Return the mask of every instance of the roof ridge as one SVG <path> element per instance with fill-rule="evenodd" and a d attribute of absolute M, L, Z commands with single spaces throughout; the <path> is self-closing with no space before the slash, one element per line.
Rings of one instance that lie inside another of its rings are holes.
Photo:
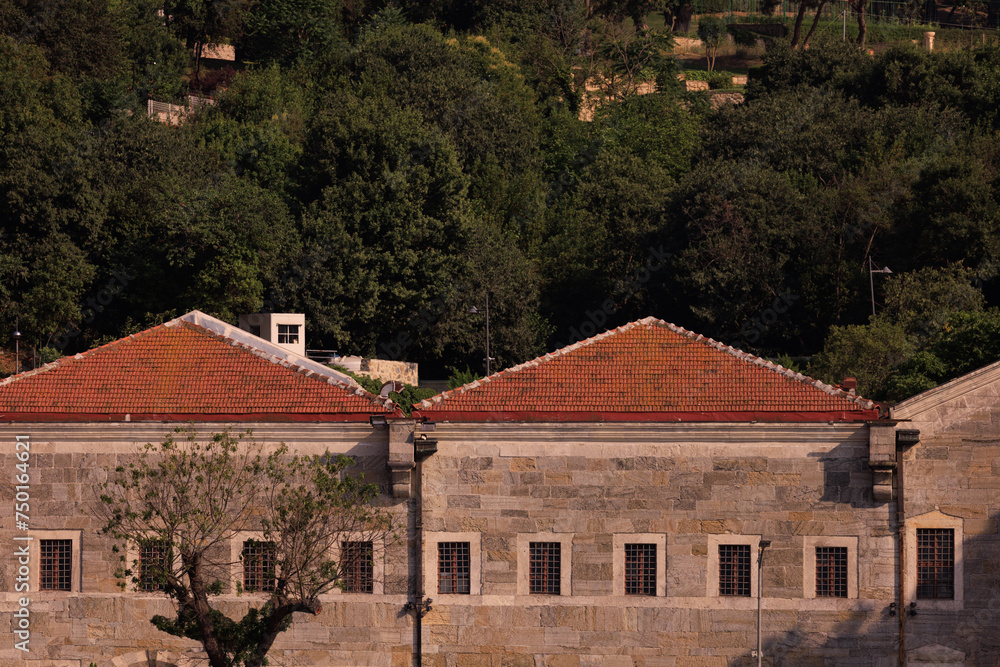
<path fill-rule="evenodd" d="M 4 387 L 85 359 L 107 350 L 150 335 L 159 330 L 181 326 L 191 328 L 201 334 L 210 336 L 220 341 L 241 349 L 262 360 L 323 383 L 340 388 L 345 391 L 391 410 L 395 407 L 391 399 L 378 397 L 364 389 L 353 378 L 253 335 L 216 318 L 197 310 L 192 310 L 184 315 L 82 352 L 62 357 L 41 367 L 0 380 L 0 387 Z"/>
<path fill-rule="evenodd" d="M 517 365 L 497 372 L 493 374 L 439 394 L 414 405 L 414 409 L 429 407 L 453 396 L 458 396 L 492 381 L 503 373 L 514 373 L 524 369 L 537 367 L 541 363 L 552 360 L 621 332 L 629 330 L 649 321 L 656 320 L 652 316 L 637 321 L 628 323 L 612 330 L 608 330 L 585 339 L 576 342 Z"/>
<path fill-rule="evenodd" d="M 847 400 L 865 409 L 872 409 L 876 406 L 874 402 L 825 383 L 777 364 L 653 316 L 648 316 L 576 342 L 512 367 L 424 400 L 414 406 L 414 409 L 425 409 L 441 403 L 451 398 L 459 396 L 501 377 L 506 373 L 515 373 L 530 368 L 534 368 L 545 362 L 554 360 L 613 336 L 620 334 L 641 326 L 654 326 L 662 328 L 725 353 L 741 361 L 755 365 L 794 381 L 809 385 L 829 395 Z"/>
<path fill-rule="evenodd" d="M 872 401 L 838 388 L 806 375 L 721 342 L 711 338 L 665 321 L 650 317 L 640 321 L 652 320 L 679 334 L 706 344 L 713 348 L 726 353 L 740 360 L 745 361 L 764 368 L 790 379 L 810 385 L 830 395 L 848 400 L 866 409 L 874 409 L 876 404 Z"/>
<path fill-rule="evenodd" d="M 395 407 L 390 399 L 377 396 L 367 391 L 351 377 L 336 370 L 295 353 L 243 330 L 233 326 L 226 322 L 197 310 L 193 310 L 183 315 L 163 324 L 170 327 L 180 325 L 192 326 L 202 331 L 264 360 L 305 376 L 340 388 L 390 409 Z"/>

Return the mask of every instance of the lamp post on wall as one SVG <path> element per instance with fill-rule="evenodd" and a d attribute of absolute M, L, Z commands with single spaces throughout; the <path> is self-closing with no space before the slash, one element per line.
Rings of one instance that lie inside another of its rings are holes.
<path fill-rule="evenodd" d="M 874 269 L 871 257 L 868 257 L 870 279 L 872 310 L 873 318 L 876 314 L 875 309 L 875 301 L 873 281 L 873 273 L 892 274 L 892 272 L 887 266 L 881 269 Z"/>
<path fill-rule="evenodd" d="M 771 540 L 760 540 L 758 544 L 757 572 L 757 581 L 758 585 L 757 594 L 757 663 L 758 667 L 762 667 L 762 651 L 761 628 L 761 617 L 762 579 L 762 567 L 764 550 L 771 545 Z"/>
<path fill-rule="evenodd" d="M 489 303 L 489 295 L 487 291 L 485 302 L 485 307 L 484 311 L 480 311 L 477 307 L 473 306 L 468 312 L 475 315 L 484 312 L 486 324 L 486 356 L 485 360 L 486 364 L 486 375 L 487 377 L 491 375 L 491 361 L 492 359 L 490 355 L 490 326 Z"/>
<path fill-rule="evenodd" d="M 16 324 L 15 331 L 12 336 L 15 343 L 15 375 L 19 374 L 19 342 L 22 336 L 18 329 Z"/>

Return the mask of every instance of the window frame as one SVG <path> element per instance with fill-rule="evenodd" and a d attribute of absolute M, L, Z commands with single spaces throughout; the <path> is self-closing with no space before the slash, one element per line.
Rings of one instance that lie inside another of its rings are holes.
<path fill-rule="evenodd" d="M 617 596 L 633 598 L 654 597 L 650 595 L 634 594 L 625 594 L 625 576 L 626 572 L 625 559 L 625 544 L 654 544 L 656 548 L 656 570 L 655 597 L 662 597 L 666 597 L 666 584 L 667 536 L 663 533 L 613 534 L 613 594 Z"/>
<path fill-rule="evenodd" d="M 707 596 L 735 601 L 753 599 L 757 597 L 759 589 L 757 556 L 761 535 L 712 534 L 708 536 L 708 563 L 706 577 Z M 750 596 L 732 595 L 720 595 L 720 560 L 719 547 L 724 545 L 745 546 L 750 546 Z"/>
<path fill-rule="evenodd" d="M 135 592 L 147 594 L 150 593 L 165 593 L 163 584 L 155 584 L 154 587 L 146 588 L 144 581 L 143 547 L 152 545 L 158 543 L 162 547 L 166 549 L 166 557 L 173 561 L 175 557 L 169 544 L 162 540 L 152 537 L 142 542 L 135 545 L 135 555 L 134 564 L 135 572 L 134 576 L 139 581 L 133 584 Z"/>
<path fill-rule="evenodd" d="M 19 540 L 13 543 L 14 550 L 27 544 L 30 564 L 29 589 L 26 593 L 47 595 L 58 594 L 64 595 L 82 592 L 82 559 L 81 554 L 82 530 L 29 530 L 26 536 L 31 540 Z M 41 546 L 42 541 L 71 541 L 70 560 L 69 589 L 41 589 Z M 15 564 L 17 559 L 15 554 Z"/>
<path fill-rule="evenodd" d="M 342 580 L 344 584 L 343 592 L 349 594 L 360 594 L 369 595 L 374 594 L 376 579 L 375 575 L 376 553 L 374 540 L 354 539 L 347 538 L 339 541 L 338 561 Z M 348 578 L 345 563 L 345 547 L 353 548 L 357 545 L 365 545 L 369 552 L 369 559 L 367 563 L 367 571 L 359 576 L 352 572 L 352 576 Z M 367 579 L 367 590 L 359 590 L 349 587 L 347 583 L 360 579 L 363 583 Z"/>
<path fill-rule="evenodd" d="M 905 605 L 915 601 L 919 608 L 940 611 L 958 611 L 964 609 L 964 561 L 963 554 L 964 532 L 964 522 L 962 518 L 945 514 L 937 510 L 906 519 L 904 527 L 905 560 L 906 572 L 904 588 Z M 918 565 L 917 560 L 917 529 L 953 529 L 954 544 L 953 581 L 954 596 L 952 599 L 930 598 L 917 598 L 917 589 Z"/>
<path fill-rule="evenodd" d="M 277 344 L 282 345 L 297 345 L 300 343 L 301 331 L 301 325 L 297 323 L 276 323 L 277 333 Z M 282 332 L 282 328 L 286 328 L 286 332 Z"/>
<path fill-rule="evenodd" d="M 807 599 L 814 599 L 828 601 L 857 599 L 859 595 L 858 536 L 803 536 L 803 597 Z M 847 549 L 847 597 L 823 596 L 818 596 L 816 591 L 817 571 L 816 547 L 838 547 Z"/>
<path fill-rule="evenodd" d="M 954 600 L 955 554 L 955 532 L 953 528 L 936 528 L 916 527 L 916 563 L 917 567 L 916 582 L 916 596 L 918 600 Z M 950 596 L 939 595 L 939 586 L 943 583 L 941 577 L 933 577 L 926 585 L 933 589 L 933 595 L 921 595 L 922 584 L 921 577 L 923 566 L 932 567 L 950 575 Z M 920 560 L 925 548 L 929 546 L 934 550 L 934 558 L 926 561 Z M 945 555 L 949 558 L 947 562 L 942 562 Z M 944 553 L 945 548 L 949 549 L 948 554 Z M 929 541 L 925 537 L 934 537 Z"/>
<path fill-rule="evenodd" d="M 552 597 L 572 596 L 572 552 L 574 533 L 519 533 L 516 540 L 517 554 L 517 594 L 533 598 Z M 559 594 L 551 593 L 531 593 L 530 588 L 530 546 L 531 542 L 546 543 L 560 543 L 560 590 Z"/>
<path fill-rule="evenodd" d="M 245 593 L 270 595 L 275 590 L 278 578 L 277 547 L 274 541 L 256 537 L 250 536 L 238 541 L 240 570 L 239 589 Z M 264 568 L 263 564 L 259 567 L 254 563 L 253 572 L 249 572 L 246 566 L 247 558 L 247 548 L 251 543 L 261 545 L 263 560 L 266 560 L 268 550 L 273 561 L 270 586 L 267 585 L 267 577 L 268 573 Z M 259 588 L 252 588 L 247 585 L 248 573 L 256 576 L 258 568 L 261 570 L 260 575 L 264 585 Z"/>
<path fill-rule="evenodd" d="M 423 555 L 423 570 L 424 590 L 426 594 L 455 600 L 482 595 L 482 534 L 477 532 L 426 532 L 424 536 Z M 439 592 L 438 571 L 438 543 L 469 543 L 469 593 Z"/>

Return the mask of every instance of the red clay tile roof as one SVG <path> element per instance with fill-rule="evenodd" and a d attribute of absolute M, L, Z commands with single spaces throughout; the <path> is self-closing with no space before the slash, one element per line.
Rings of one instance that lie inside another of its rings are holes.
<path fill-rule="evenodd" d="M 372 413 L 391 413 L 391 404 L 363 390 L 347 376 L 280 349 L 196 311 L 181 318 L 75 356 L 63 358 L 40 369 L 23 373 L 0 382 L 0 421 L 111 419 L 203 420 L 218 419 L 277 421 L 322 421 L 367 420 Z"/>
<path fill-rule="evenodd" d="M 854 421 L 877 418 L 877 407 L 869 401 L 663 321 L 650 317 L 605 333 L 421 402 L 416 407 L 420 416 L 443 421 L 593 421 L 616 420 L 643 421 Z"/>

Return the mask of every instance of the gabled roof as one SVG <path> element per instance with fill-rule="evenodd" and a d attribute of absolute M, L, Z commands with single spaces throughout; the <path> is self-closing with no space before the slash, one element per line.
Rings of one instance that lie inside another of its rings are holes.
<path fill-rule="evenodd" d="M 111 343 L 0 381 L 0 421 L 190 421 L 364 421 L 373 413 L 392 413 L 392 403 L 364 391 L 353 379 L 195 310 L 177 319 Z"/>
<path fill-rule="evenodd" d="M 902 401 L 891 408 L 892 419 L 907 420 L 919 419 L 927 413 L 938 410 L 949 405 L 972 410 L 983 407 L 996 405 L 995 396 L 1000 393 L 1000 360 L 978 369 Z M 969 400 L 968 396 L 986 391 L 986 396 L 977 400 Z M 952 418 L 958 418 L 953 412 Z"/>
<path fill-rule="evenodd" d="M 857 421 L 877 418 L 877 406 L 872 402 L 669 323 L 649 317 L 580 342 L 419 403 L 417 415 L 439 421 Z"/>

